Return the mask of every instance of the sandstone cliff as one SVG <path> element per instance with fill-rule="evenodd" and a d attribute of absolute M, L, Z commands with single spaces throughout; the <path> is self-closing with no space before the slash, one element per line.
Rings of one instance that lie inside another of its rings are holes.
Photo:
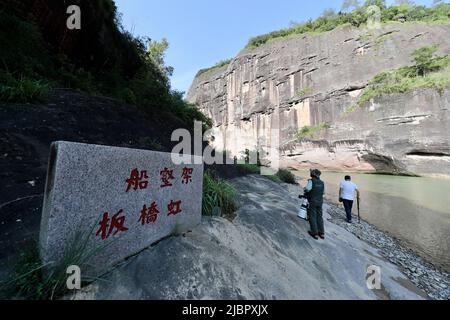
<path fill-rule="evenodd" d="M 327 169 L 422 174 L 450 174 L 449 110 L 450 94 L 448 90 L 440 91 L 423 88 L 400 94 L 390 94 L 373 99 L 351 113 L 348 108 L 357 101 L 370 80 L 383 71 L 394 69 L 412 64 L 411 55 L 414 51 L 428 45 L 439 44 L 438 55 L 448 55 L 450 51 L 450 25 L 439 25 L 391 23 L 375 30 L 345 26 L 326 33 L 311 35 L 302 35 L 285 39 L 275 40 L 255 49 L 245 49 L 227 66 L 210 70 L 197 76 L 188 94 L 188 100 L 198 105 L 202 111 L 213 119 L 215 126 L 214 143 L 217 148 L 228 150 L 237 155 L 241 154 L 245 149 L 255 150 L 258 141 L 265 140 L 265 145 L 278 144 L 275 140 L 271 141 L 271 129 L 279 129 L 279 147 L 283 167 L 308 168 L 312 165 Z M 324 127 L 306 139 L 299 139 L 297 134 L 303 127 Z"/>

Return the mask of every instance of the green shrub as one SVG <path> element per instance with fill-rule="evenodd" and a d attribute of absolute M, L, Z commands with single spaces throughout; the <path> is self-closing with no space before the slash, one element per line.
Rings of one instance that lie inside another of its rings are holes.
<path fill-rule="evenodd" d="M 203 193 L 202 214 L 206 216 L 212 216 L 214 208 L 220 208 L 222 215 L 228 217 L 232 216 L 236 209 L 235 200 L 236 195 L 236 191 L 233 186 L 226 182 L 221 180 L 214 176 L 212 172 L 209 171 L 204 174 L 203 183 Z"/>
<path fill-rule="evenodd" d="M 372 79 L 369 84 L 364 90 L 357 102 L 347 109 L 347 114 L 352 112 L 366 103 L 379 96 L 386 94 L 401 93 L 405 93 L 418 88 L 432 88 L 441 92 L 447 88 L 450 88 L 450 55 L 441 57 L 431 58 L 431 61 L 427 58 L 419 59 L 427 66 L 419 66 L 418 64 L 380 73 Z M 426 52 L 429 58 L 429 49 L 416 51 L 417 52 Z M 417 53 L 414 57 L 418 57 Z"/>
<path fill-rule="evenodd" d="M 296 184 L 296 181 L 295 177 L 291 172 L 291 171 L 284 169 L 280 169 L 276 175 L 280 180 L 286 183 L 291 184 Z"/>
<path fill-rule="evenodd" d="M 19 254 L 20 258 L 14 269 L 12 274 L 9 279 L 0 285 L 2 298 L 13 298 L 40 299 L 44 299 L 45 296 L 44 291 L 44 284 L 42 280 L 42 265 L 40 260 L 38 247 L 36 243 L 31 244 L 33 245 L 28 244 L 24 250 Z"/>
<path fill-rule="evenodd" d="M 413 52 L 412 56 L 415 63 L 415 67 L 418 75 L 423 76 L 427 73 L 434 71 L 433 61 L 435 57 L 434 56 L 438 47 L 439 46 L 433 45 L 435 46 L 430 46 L 424 47 Z"/>
<path fill-rule="evenodd" d="M 304 88 L 298 92 L 297 91 L 297 95 L 298 97 L 302 97 L 309 94 L 313 92 L 313 88 L 311 87 L 306 87 Z"/>
<path fill-rule="evenodd" d="M 10 74 L 0 72 L 0 101 L 11 102 L 30 102 L 38 100 L 42 101 L 46 98 L 49 92 L 50 88 L 49 83 L 43 80 L 36 80 L 25 77 L 21 77 L 17 79 Z"/>
<path fill-rule="evenodd" d="M 129 88 L 124 88 L 118 92 L 118 97 L 123 101 L 126 103 L 136 105 L 137 103 L 137 99 L 135 94 L 134 91 Z"/>
<path fill-rule="evenodd" d="M 45 45 L 40 32 L 36 26 L 30 22 L 21 19 L 0 9 L 0 41 L 1 45 L 0 52 L 0 70 L 13 73 L 18 72 L 27 77 L 33 76 L 37 74 L 43 74 L 48 75 L 48 71 L 51 70 L 51 59 L 48 55 L 47 49 Z"/>
<path fill-rule="evenodd" d="M 183 107 L 177 108 L 174 110 L 174 114 L 179 118 L 186 124 L 192 126 L 193 126 L 195 120 L 203 123 L 203 130 L 205 131 L 211 128 L 213 124 L 211 119 L 206 116 L 199 110 L 194 106 L 189 104 Z"/>
<path fill-rule="evenodd" d="M 314 126 L 305 126 L 298 132 L 297 137 L 300 140 L 310 137 L 319 132 L 330 128 L 330 125 L 326 123 L 324 123 Z"/>
<path fill-rule="evenodd" d="M 229 65 L 232 61 L 232 59 L 226 59 L 228 60 L 224 60 L 220 61 L 213 66 L 208 68 L 200 69 L 197 74 L 196 76 L 198 76 L 205 73 L 215 69 L 220 68 L 224 66 Z"/>
<path fill-rule="evenodd" d="M 273 175 L 266 175 L 265 177 L 272 181 L 276 183 L 281 183 L 283 182 L 277 174 Z"/>
<path fill-rule="evenodd" d="M 57 264 L 48 264 L 44 265 L 41 261 L 39 253 L 39 247 L 38 243 L 34 242 L 25 247 L 21 253 L 18 261 L 12 273 L 8 279 L 0 283 L 0 287 L 4 296 L 16 299 L 39 300 L 52 300 L 63 296 L 68 293 L 66 282 L 68 276 L 66 272 L 68 267 L 74 265 L 78 266 L 82 269 L 87 266 L 88 260 L 97 254 L 107 246 L 111 244 L 111 241 L 97 247 L 88 248 L 89 235 L 92 233 L 93 228 L 90 232 L 76 234 L 70 243 L 65 252 L 61 261 Z M 99 278 L 94 278 L 82 273 L 82 284 L 86 285 L 94 280 L 99 280 Z"/>
<path fill-rule="evenodd" d="M 164 149 L 163 145 L 156 139 L 148 137 L 144 137 L 139 140 L 139 144 L 154 151 L 163 151 Z"/>

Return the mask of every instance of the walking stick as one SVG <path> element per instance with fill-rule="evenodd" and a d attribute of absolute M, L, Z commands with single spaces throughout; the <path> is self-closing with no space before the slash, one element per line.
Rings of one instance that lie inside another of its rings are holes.
<path fill-rule="evenodd" d="M 358 223 L 360 223 L 360 199 L 361 198 L 357 197 L 357 203 L 358 217 Z"/>

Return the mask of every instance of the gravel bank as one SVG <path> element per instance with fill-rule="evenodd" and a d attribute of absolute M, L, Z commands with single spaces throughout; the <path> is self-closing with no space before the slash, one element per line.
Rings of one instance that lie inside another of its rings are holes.
<path fill-rule="evenodd" d="M 403 273 L 418 287 L 425 291 L 431 299 L 444 300 L 450 300 L 450 275 L 444 271 L 423 259 L 412 250 L 408 248 L 399 240 L 379 230 L 372 225 L 364 221 L 348 224 L 345 220 L 345 213 L 343 209 L 333 204 L 329 204 L 329 210 L 327 211 L 331 217 L 329 221 L 342 227 L 364 241 L 379 249 L 380 255 L 392 263 L 400 267 Z"/>

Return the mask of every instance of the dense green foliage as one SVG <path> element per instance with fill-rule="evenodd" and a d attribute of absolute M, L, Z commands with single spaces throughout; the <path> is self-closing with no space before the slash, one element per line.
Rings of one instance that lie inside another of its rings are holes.
<path fill-rule="evenodd" d="M 412 22 L 416 21 L 433 22 L 448 21 L 450 18 L 450 4 L 442 3 L 430 8 L 425 6 L 409 4 L 396 5 L 387 7 L 384 0 L 366 0 L 363 6 L 356 5 L 354 10 L 350 12 L 346 12 L 342 11 L 337 13 L 332 10 L 326 10 L 323 15 L 315 20 L 310 20 L 304 23 L 294 23 L 291 27 L 251 38 L 245 48 L 253 48 L 261 46 L 271 40 L 296 35 L 308 33 L 318 33 L 330 31 L 340 26 L 348 25 L 359 27 L 367 22 L 373 14 L 368 7 L 376 5 L 381 9 L 380 16 L 381 22 L 385 23 L 393 21 L 401 21 Z"/>
<path fill-rule="evenodd" d="M 433 69 L 436 69 L 436 64 L 434 60 L 434 56 L 436 52 L 437 48 L 436 44 L 435 46 L 424 47 L 415 51 L 412 55 L 415 65 L 416 70 L 418 75 L 423 76 L 427 73 L 428 73 L 435 70 Z"/>
<path fill-rule="evenodd" d="M 276 174 L 280 180 L 286 183 L 291 184 L 296 184 L 296 180 L 294 175 L 293 175 L 291 171 L 284 169 L 280 169 Z"/>
<path fill-rule="evenodd" d="M 280 169 L 278 172 L 272 175 L 266 175 L 267 178 L 275 182 L 279 183 L 283 182 L 291 184 L 296 184 L 295 176 L 291 173 L 291 171 L 284 169 Z M 256 164 L 250 164 L 246 163 L 244 164 L 239 164 L 237 165 L 238 167 L 241 171 L 242 172 L 246 174 L 260 174 L 261 172 L 261 166 L 260 166 Z"/>
<path fill-rule="evenodd" d="M 414 52 L 413 57 L 414 65 L 401 68 L 381 73 L 374 78 L 365 89 L 358 101 L 347 110 L 347 113 L 355 110 L 369 101 L 374 98 L 384 94 L 403 93 L 419 88 L 433 88 L 440 91 L 450 87 L 450 55 L 439 57 L 434 57 L 435 47 L 425 47 Z"/>
<path fill-rule="evenodd" d="M 233 186 L 226 182 L 216 177 L 212 172 L 209 171 L 204 174 L 203 183 L 203 191 L 202 214 L 208 216 L 212 216 L 216 207 L 220 210 L 222 215 L 228 217 L 232 216 L 236 209 L 235 200 L 236 195 L 236 191 Z"/>
<path fill-rule="evenodd" d="M 220 68 L 224 66 L 229 65 L 232 61 L 232 59 L 226 59 L 228 60 L 224 60 L 220 61 L 213 66 L 208 68 L 200 69 L 197 74 L 196 76 L 198 76 L 204 73 L 208 72 L 217 68 Z"/>
<path fill-rule="evenodd" d="M 0 73 L 0 101 L 13 102 L 26 102 L 40 100 L 44 100 L 47 96 L 50 87 L 47 81 L 30 79 L 22 76 L 18 79 L 8 73 Z"/>
<path fill-rule="evenodd" d="M 124 30 L 120 22 L 120 18 L 113 0 L 75 0 L 69 3 L 79 5 L 82 9 L 82 30 L 67 30 L 66 25 L 66 9 L 68 4 L 63 1 L 41 2 L 38 7 L 32 5 L 33 0 L 24 0 L 24 6 L 16 7 L 12 1 L 0 4 L 0 83 L 1 101 L 27 101 L 43 97 L 47 87 L 62 87 L 78 89 L 91 93 L 97 93 L 121 99 L 125 102 L 139 106 L 144 110 L 154 113 L 161 111 L 168 112 L 182 119 L 191 127 L 193 118 L 211 124 L 206 117 L 184 101 L 182 94 L 171 89 L 169 78 L 173 69 L 164 65 L 164 53 L 169 43 L 164 39 L 160 42 L 145 38 L 136 38 Z"/>
<path fill-rule="evenodd" d="M 261 167 L 256 164 L 241 163 L 236 165 L 238 166 L 238 167 L 243 173 L 248 174 L 259 174 L 261 171 Z"/>

